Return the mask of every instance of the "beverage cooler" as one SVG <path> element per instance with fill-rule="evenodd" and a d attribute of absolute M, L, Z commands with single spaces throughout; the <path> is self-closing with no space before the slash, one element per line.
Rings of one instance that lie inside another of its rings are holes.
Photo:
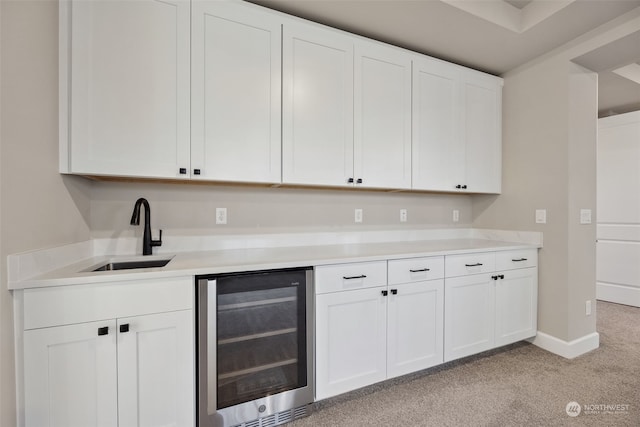
<path fill-rule="evenodd" d="M 309 413 L 313 399 L 313 307 L 312 268 L 275 270 L 197 277 L 197 330 L 198 426 L 203 427 L 254 426 L 272 426 L 292 421 Z"/>

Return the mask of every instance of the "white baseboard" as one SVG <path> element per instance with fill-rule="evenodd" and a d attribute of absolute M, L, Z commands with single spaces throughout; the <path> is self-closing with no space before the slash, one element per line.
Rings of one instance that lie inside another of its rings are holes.
<path fill-rule="evenodd" d="M 596 285 L 596 298 L 599 300 L 639 307 L 640 307 L 640 289 L 639 287 L 597 282 Z"/>
<path fill-rule="evenodd" d="M 575 340 L 568 342 L 542 332 L 538 331 L 536 336 L 528 340 L 531 343 L 543 349 L 568 359 L 572 359 L 595 349 L 599 347 L 599 335 L 597 332 L 587 335 Z"/>

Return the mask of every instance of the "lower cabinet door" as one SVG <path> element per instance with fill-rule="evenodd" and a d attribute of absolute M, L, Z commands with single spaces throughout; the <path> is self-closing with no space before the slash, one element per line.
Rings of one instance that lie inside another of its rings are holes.
<path fill-rule="evenodd" d="M 496 327 L 495 346 L 501 346 L 535 336 L 537 332 L 537 266 L 523 269 L 507 271 L 500 273 L 501 280 L 496 282 Z"/>
<path fill-rule="evenodd" d="M 67 427 L 118 426 L 117 411 L 117 389 L 116 320 L 102 321 L 30 330 L 24 331 L 24 348 L 25 426 L 30 427 Z"/>
<path fill-rule="evenodd" d="M 387 345 L 387 377 L 391 378 L 434 366 L 443 362 L 443 330 L 444 280 L 432 280 L 398 285 L 389 285 Z"/>
<path fill-rule="evenodd" d="M 386 376 L 386 307 L 388 297 L 383 295 L 382 291 L 386 291 L 386 287 L 378 287 L 316 295 L 316 400 L 320 400 L 384 380 Z"/>
<path fill-rule="evenodd" d="M 496 281 L 492 279 L 490 273 L 466 276 L 446 279 L 445 286 L 445 315 L 444 362 L 449 361 L 487 350 L 494 347 L 495 319 L 495 286 Z"/>
<path fill-rule="evenodd" d="M 172 312 L 118 319 L 118 389 L 119 427 L 140 426 L 194 426 L 194 346 L 193 315 L 191 310 Z"/>

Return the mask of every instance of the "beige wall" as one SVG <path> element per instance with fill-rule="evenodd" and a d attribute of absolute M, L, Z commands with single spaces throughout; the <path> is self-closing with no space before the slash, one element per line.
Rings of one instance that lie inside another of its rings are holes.
<path fill-rule="evenodd" d="M 573 72 L 566 55 L 559 59 L 545 59 L 507 76 L 504 99 L 504 194 L 500 196 L 464 196 L 296 189 L 89 182 L 81 178 L 60 176 L 57 172 L 57 1 L 1 0 L 0 5 L 0 260 L 0 426 L 15 426 L 15 401 L 11 294 L 7 291 L 5 261 L 8 254 L 85 240 L 91 236 L 120 235 L 136 232 L 128 224 L 134 200 L 143 195 L 152 205 L 154 230 L 161 227 L 173 232 L 271 232 L 289 230 L 347 230 L 412 227 L 435 227 L 451 225 L 451 209 L 461 209 L 461 225 L 510 229 L 545 231 L 545 246 L 541 254 L 541 288 L 540 329 L 560 338 L 567 339 L 593 330 L 592 322 L 579 315 L 585 299 L 592 296 L 590 270 L 575 272 L 590 259 L 590 233 L 587 228 L 569 226 L 578 207 L 594 207 L 590 167 L 592 160 L 590 135 L 574 132 L 586 119 L 587 110 L 579 109 L 575 116 L 569 113 L 571 93 L 585 89 L 586 102 L 592 97 L 591 76 L 577 73 L 576 79 L 568 78 Z M 542 226 L 533 225 L 533 209 L 543 207 L 549 209 L 549 224 Z M 213 216 L 216 207 L 228 207 L 229 226 L 215 226 Z M 364 208 L 364 224 L 353 224 L 354 207 Z M 409 223 L 401 226 L 397 216 L 400 208 L 409 209 Z M 586 43 L 598 48 L 603 42 L 590 39 L 578 49 L 584 52 Z"/>
<path fill-rule="evenodd" d="M 7 288 L 5 261 L 8 254 L 84 240 L 89 237 L 88 214 L 89 202 L 88 195 L 89 185 L 80 178 L 63 178 L 57 172 L 58 147 L 57 134 L 58 125 L 57 102 L 57 1 L 11 1 L 1 0 L 0 5 L 1 56 L 0 87 L 1 116 L 0 125 L 0 258 L 2 262 L 0 285 L 0 426 L 15 426 L 15 391 L 12 300 Z"/>
<path fill-rule="evenodd" d="M 568 339 L 566 313 L 568 298 L 566 287 L 568 277 L 567 265 L 568 249 L 567 211 L 568 187 L 568 154 L 566 126 L 568 109 L 566 64 L 562 61 L 552 60 L 532 67 L 512 76 L 506 76 L 503 91 L 503 195 L 495 200 L 484 197 L 475 197 L 473 209 L 475 227 L 544 231 L 544 246 L 539 255 L 539 330 L 564 340 Z M 535 224 L 534 215 L 536 209 L 547 209 L 547 222 L 544 226 Z"/>
<path fill-rule="evenodd" d="M 577 39 L 566 45 L 506 74 L 503 96 L 503 194 L 497 198 L 475 196 L 473 204 L 473 227 L 544 231 L 544 248 L 540 251 L 539 302 L 539 330 L 562 340 L 569 341 L 578 339 L 596 331 L 595 315 L 585 316 L 585 301 L 595 299 L 596 146 L 597 136 L 597 75 L 574 64 L 571 60 L 640 30 L 640 8 L 629 13 Z M 579 209 L 592 209 L 592 225 L 579 225 Z M 535 208 L 548 210 L 548 224 L 540 225 L 534 223 Z"/>
<path fill-rule="evenodd" d="M 241 233 L 316 230 L 361 230 L 365 229 L 452 226 L 451 209 L 460 209 L 460 227 L 471 224 L 471 197 L 464 196 L 307 189 L 259 188 L 236 186 L 179 185 L 140 183 L 91 182 L 83 178 L 59 175 L 57 171 L 58 159 L 57 51 L 58 11 L 56 1 L 2 0 L 0 4 L 0 88 L 1 92 L 0 119 L 0 290 L 0 426 L 15 426 L 15 389 L 12 298 L 7 288 L 5 261 L 8 254 L 82 241 L 94 236 L 110 236 L 140 233 L 128 224 L 135 198 L 143 196 L 151 202 L 153 227 L 165 229 L 168 233 Z M 228 207 L 229 225 L 216 227 L 214 217 L 215 207 Z M 364 224 L 354 225 L 353 211 L 356 207 L 364 209 Z M 401 226 L 399 222 L 399 208 L 409 209 L 409 222 Z"/>
<path fill-rule="evenodd" d="M 317 189 L 275 188 L 239 186 L 96 182 L 92 187 L 90 223 L 93 237 L 126 236 L 142 232 L 129 224 L 134 202 L 139 197 L 144 197 L 150 202 L 153 229 L 163 228 L 165 233 L 194 234 L 263 233 L 309 231 L 325 231 L 422 228 L 469 226 L 471 222 L 471 197 L 463 195 L 449 195 Z M 228 212 L 228 225 L 215 225 L 215 207 L 226 207 Z M 363 221 L 360 225 L 354 222 L 354 208 L 363 209 Z M 399 212 L 401 208 L 408 209 L 408 223 L 399 223 Z M 460 210 L 460 220 L 456 225 L 452 221 L 452 209 Z"/>

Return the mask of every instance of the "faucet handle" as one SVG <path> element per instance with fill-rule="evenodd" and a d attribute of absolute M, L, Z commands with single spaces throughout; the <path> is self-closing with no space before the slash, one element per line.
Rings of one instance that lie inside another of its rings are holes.
<path fill-rule="evenodd" d="M 159 238 L 160 239 L 156 240 L 151 239 L 151 246 L 154 247 L 161 246 L 162 244 L 162 229 L 160 229 L 159 232 Z"/>

